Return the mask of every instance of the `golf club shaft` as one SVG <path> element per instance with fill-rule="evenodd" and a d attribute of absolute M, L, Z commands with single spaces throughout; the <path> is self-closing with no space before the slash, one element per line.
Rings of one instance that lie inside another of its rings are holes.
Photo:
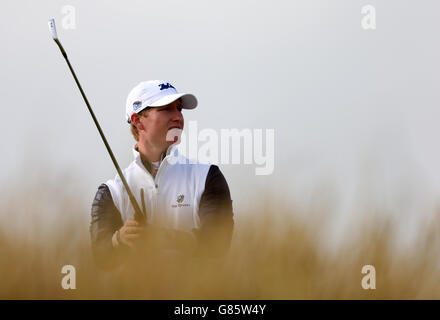
<path fill-rule="evenodd" d="M 132 205 L 135 211 L 135 215 L 134 216 L 135 220 L 141 223 L 146 223 L 146 216 L 144 217 L 140 208 L 130 189 L 126 180 L 109 145 L 99 124 L 84 92 L 71 65 L 66 53 L 59 40 L 58 39 L 54 39 L 65 59 L 71 72 L 78 87 L 84 100 L 91 115 L 95 124 L 104 143 L 116 169 L 120 177 L 127 192 Z"/>

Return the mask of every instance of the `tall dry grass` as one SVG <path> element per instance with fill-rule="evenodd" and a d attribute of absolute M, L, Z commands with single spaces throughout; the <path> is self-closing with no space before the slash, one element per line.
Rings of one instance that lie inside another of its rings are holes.
<path fill-rule="evenodd" d="M 259 201 L 262 206 L 245 215 L 235 210 L 235 227 L 231 247 L 227 256 L 223 260 L 176 259 L 149 257 L 127 271 L 121 268 L 111 271 L 103 271 L 97 268 L 92 260 L 88 230 L 89 203 L 79 200 L 71 190 L 59 190 L 54 182 L 50 188 L 33 188 L 14 196 L 14 192 L 2 203 L 0 234 L 0 298 L 5 299 L 436 299 L 440 298 L 439 239 L 437 220 L 431 221 L 426 229 L 420 231 L 417 242 L 407 249 L 396 249 L 395 224 L 390 220 L 380 218 L 380 214 L 373 215 L 374 219 L 359 222 L 362 226 L 355 235 L 348 237 L 333 250 L 328 250 L 325 244 L 325 229 L 328 223 L 324 206 L 308 218 L 301 218 L 289 204 L 278 201 L 274 197 Z M 62 290 L 61 285 L 61 267 L 68 264 L 76 266 L 76 290 Z M 361 268 L 366 264 L 376 266 L 376 290 L 363 290 L 361 286 Z M 50 218 L 41 219 L 41 214 L 51 210 Z M 58 195 L 46 198 L 45 194 Z M 20 196 L 24 194 L 28 196 L 24 199 Z"/>

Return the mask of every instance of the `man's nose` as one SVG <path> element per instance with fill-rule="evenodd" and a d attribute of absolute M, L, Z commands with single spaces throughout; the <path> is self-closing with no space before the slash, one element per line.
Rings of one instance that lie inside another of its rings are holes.
<path fill-rule="evenodd" d="M 179 108 L 174 108 L 172 115 L 172 120 L 175 121 L 181 121 L 183 120 L 183 116 L 182 112 L 177 109 Z"/>

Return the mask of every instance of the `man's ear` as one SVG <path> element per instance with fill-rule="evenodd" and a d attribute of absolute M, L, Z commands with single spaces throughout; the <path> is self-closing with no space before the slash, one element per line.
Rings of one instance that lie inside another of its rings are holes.
<path fill-rule="evenodd" d="M 144 130 L 144 127 L 140 120 L 141 116 L 139 114 L 135 113 L 133 113 L 131 117 L 131 123 L 139 130 Z"/>

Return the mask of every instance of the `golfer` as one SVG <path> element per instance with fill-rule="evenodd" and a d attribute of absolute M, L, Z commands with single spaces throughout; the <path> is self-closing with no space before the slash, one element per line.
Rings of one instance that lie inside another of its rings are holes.
<path fill-rule="evenodd" d="M 169 82 L 158 80 L 142 82 L 132 89 L 128 96 L 126 104 L 126 119 L 136 143 L 133 149 L 134 161 L 122 172 L 136 200 L 141 207 L 147 223 L 143 225 L 134 219 L 134 210 L 123 184 L 119 176 L 100 185 L 92 204 L 90 229 L 93 255 L 98 266 L 110 268 L 121 263 L 120 257 L 135 253 L 141 255 L 141 251 L 133 250 L 148 239 L 148 234 L 154 230 L 160 230 L 175 245 L 182 245 L 191 238 L 194 243 L 193 255 L 197 255 L 202 252 L 211 256 L 222 256 L 229 248 L 233 227 L 233 215 L 232 202 L 227 182 L 217 165 L 203 164 L 190 160 L 178 153 L 176 145 L 184 126 L 183 109 L 194 109 L 197 105 L 197 99 L 193 94 L 179 93 Z"/>

